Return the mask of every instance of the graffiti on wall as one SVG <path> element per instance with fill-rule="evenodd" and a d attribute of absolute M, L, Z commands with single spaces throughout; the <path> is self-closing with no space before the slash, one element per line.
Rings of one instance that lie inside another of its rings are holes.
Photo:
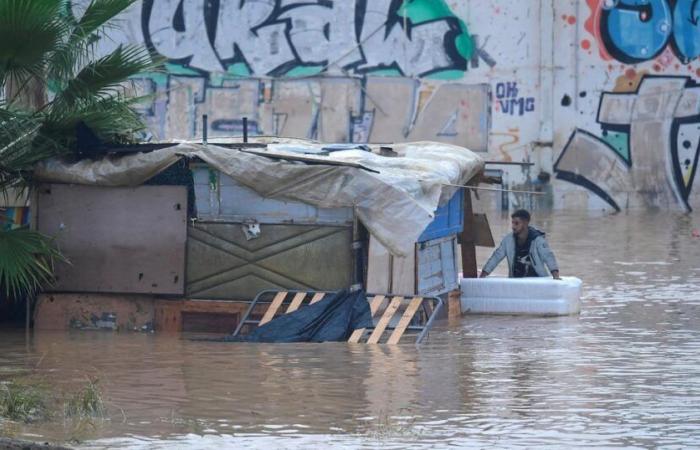
<path fill-rule="evenodd" d="M 617 211 L 632 206 L 661 207 L 673 206 L 686 211 L 691 211 L 689 200 L 698 164 L 700 145 L 700 86 L 689 77 L 679 76 L 657 76 L 641 75 L 631 90 L 604 92 L 600 100 L 597 118 L 602 130 L 602 137 L 580 128 L 574 131 L 554 166 L 557 178 L 577 184 L 596 194 Z"/>
<path fill-rule="evenodd" d="M 248 118 L 249 134 L 270 135 L 314 139 L 330 142 L 373 142 L 377 143 L 428 140 L 434 140 L 466 146 L 478 151 L 486 150 L 490 125 L 490 90 L 488 85 L 469 85 L 450 83 L 429 86 L 417 80 L 396 77 L 332 78 L 327 77 L 266 79 L 249 78 L 219 80 L 217 84 L 207 77 L 170 75 L 154 79 L 149 77 L 133 80 L 139 94 L 152 94 L 156 100 L 141 109 L 151 130 L 160 137 L 191 139 L 201 136 L 202 114 L 209 115 L 209 136 L 236 136 L 242 133 L 243 117 Z"/>
<path fill-rule="evenodd" d="M 496 84 L 495 93 L 497 105 L 497 110 L 505 114 L 522 116 L 527 112 L 533 112 L 535 109 L 535 97 L 523 97 L 519 95 L 518 83 L 514 81 L 512 82 L 500 82 Z"/>
<path fill-rule="evenodd" d="M 470 34 L 465 22 L 455 15 L 444 0 L 355 0 L 349 1 L 273 0 L 241 1 L 206 0 L 142 0 L 124 13 L 121 28 L 102 42 L 105 51 L 121 43 L 144 44 L 154 53 L 167 58 L 166 73 L 150 74 L 133 81 L 137 93 L 153 95 L 154 102 L 141 108 L 156 139 L 193 138 L 201 135 L 201 114 L 209 114 L 209 131 L 212 136 L 228 136 L 240 134 L 243 117 L 247 117 L 251 133 L 319 139 L 338 142 L 397 142 L 418 139 L 438 140 L 486 151 L 490 121 L 489 91 L 484 85 L 467 86 L 424 79 L 446 80 L 463 78 L 465 72 L 484 63 L 488 68 L 497 65 L 477 36 Z M 517 99 L 504 99 L 511 108 L 516 111 L 520 106 Z M 86 0 L 74 3 L 73 13 L 78 16 Z"/>
<path fill-rule="evenodd" d="M 612 59 L 629 64 L 652 60 L 662 54 L 669 47 L 679 60 L 684 64 L 696 59 L 700 54 L 700 0 L 587 0 L 592 12 L 591 16 L 586 23 L 586 29 L 597 38 L 601 54 L 604 59 Z"/>
<path fill-rule="evenodd" d="M 144 0 L 141 15 L 144 41 L 155 52 L 189 67 L 209 72 L 228 71 L 245 75 L 283 76 L 295 71 L 305 73 L 317 73 L 332 65 L 357 73 L 366 73 L 378 70 L 393 70 L 403 75 L 419 77 L 452 70 L 465 71 L 474 51 L 473 42 L 465 23 L 454 15 L 443 0 L 415 0 L 407 2 L 391 0 L 321 1 L 297 0 L 233 1 L 210 0 Z"/>

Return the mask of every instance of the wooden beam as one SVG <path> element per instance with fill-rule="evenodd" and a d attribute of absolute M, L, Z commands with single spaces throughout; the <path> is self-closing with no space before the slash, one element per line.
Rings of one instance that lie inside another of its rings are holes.
<path fill-rule="evenodd" d="M 423 301 L 423 297 L 414 297 L 410 303 L 390 337 L 387 343 L 391 345 L 398 344 L 401 338 L 413 317 Z"/>
<path fill-rule="evenodd" d="M 464 278 L 474 278 L 478 277 L 477 268 L 475 238 L 475 224 L 472 204 L 471 189 L 465 189 L 464 194 L 464 224 L 461 236 L 462 273 Z"/>
<path fill-rule="evenodd" d="M 368 339 L 367 344 L 374 344 L 378 343 L 381 337 L 393 316 L 398 309 L 404 297 L 399 296 L 395 296 L 385 311 L 372 333 Z"/>
<path fill-rule="evenodd" d="M 325 295 L 325 293 L 322 292 L 314 294 L 309 304 L 313 304 L 317 302 L 322 300 Z"/>
<path fill-rule="evenodd" d="M 385 298 L 385 296 L 381 295 L 376 295 L 370 303 L 371 316 L 374 317 L 374 315 Z M 361 328 L 353 331 L 353 332 L 348 340 L 349 343 L 358 343 L 364 334 L 366 328 Z"/>
<path fill-rule="evenodd" d="M 296 311 L 299 307 L 306 296 L 306 292 L 300 292 L 302 293 L 298 293 L 294 296 L 292 301 L 285 313 L 287 314 Z"/>
<path fill-rule="evenodd" d="M 288 292 L 284 291 L 276 294 L 273 300 L 262 319 L 261 319 L 258 326 L 261 326 L 268 322 L 274 318 L 275 314 L 283 302 Z"/>

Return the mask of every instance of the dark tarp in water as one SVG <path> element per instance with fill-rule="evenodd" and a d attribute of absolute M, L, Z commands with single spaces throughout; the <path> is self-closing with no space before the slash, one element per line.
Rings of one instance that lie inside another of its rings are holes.
<path fill-rule="evenodd" d="M 334 294 L 329 294 L 321 301 L 301 308 L 291 313 L 282 315 L 257 328 L 248 335 L 226 337 L 224 341 L 241 342 L 312 342 L 343 341 L 347 340 L 355 329 L 372 327 L 373 323 L 368 301 L 364 291 L 349 292 L 345 289 Z"/>

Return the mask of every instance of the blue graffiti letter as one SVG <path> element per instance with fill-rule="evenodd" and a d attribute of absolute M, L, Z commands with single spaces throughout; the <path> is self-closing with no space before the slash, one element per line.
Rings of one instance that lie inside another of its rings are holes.
<path fill-rule="evenodd" d="M 696 58 L 700 55 L 700 0 L 678 0 L 674 9 L 674 24 L 673 29 L 674 35 L 673 44 L 673 48 L 678 58 L 687 63 Z"/>
<path fill-rule="evenodd" d="M 603 0 L 603 7 L 600 24 L 602 37 L 606 48 L 614 58 L 625 63 L 635 63 L 652 59 L 662 52 L 670 37 L 672 30 L 672 15 L 667 0 Z"/>

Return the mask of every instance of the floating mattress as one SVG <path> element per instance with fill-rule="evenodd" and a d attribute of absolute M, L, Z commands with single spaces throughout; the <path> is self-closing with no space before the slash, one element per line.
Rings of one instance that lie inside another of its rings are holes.
<path fill-rule="evenodd" d="M 475 278 L 461 279 L 461 308 L 463 313 L 480 314 L 515 314 L 538 315 L 568 315 L 580 313 L 581 280 L 574 277 L 564 277 L 560 280 L 555 280 L 551 278 L 517 278 L 489 277 L 480 279 Z"/>

